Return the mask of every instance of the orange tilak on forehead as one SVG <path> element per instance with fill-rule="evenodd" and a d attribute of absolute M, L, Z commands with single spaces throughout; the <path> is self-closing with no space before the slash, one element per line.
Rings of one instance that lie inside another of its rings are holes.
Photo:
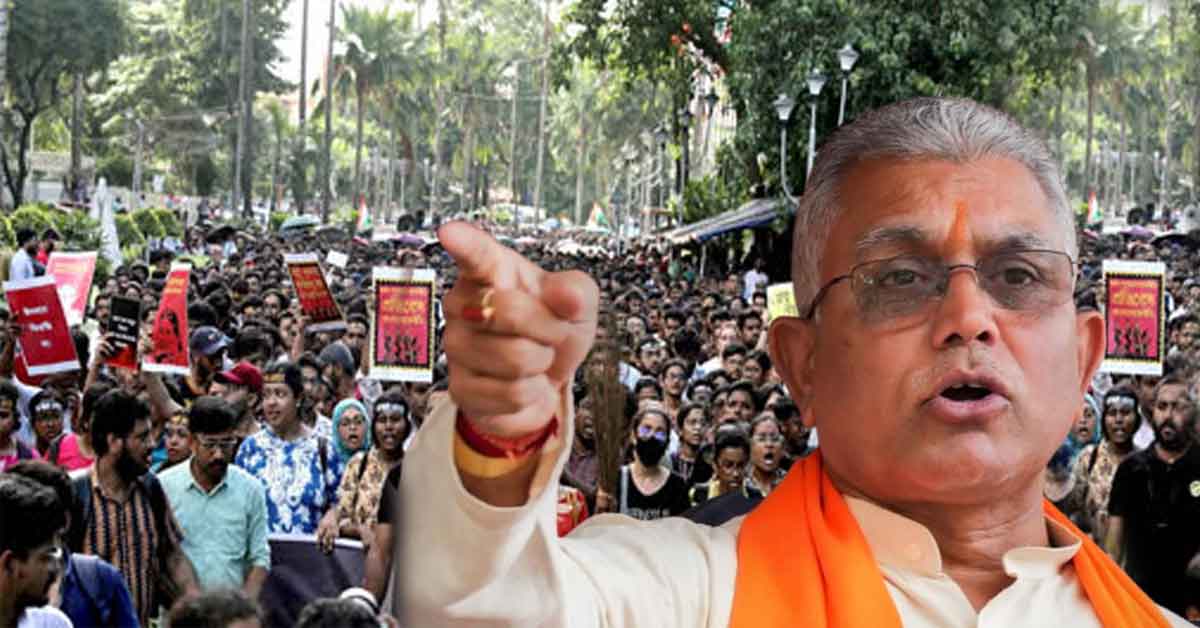
<path fill-rule="evenodd" d="M 947 255 L 963 251 L 970 247 L 971 239 L 967 215 L 967 202 L 962 199 L 957 199 L 954 204 L 954 220 L 950 227 L 945 246 Z"/>

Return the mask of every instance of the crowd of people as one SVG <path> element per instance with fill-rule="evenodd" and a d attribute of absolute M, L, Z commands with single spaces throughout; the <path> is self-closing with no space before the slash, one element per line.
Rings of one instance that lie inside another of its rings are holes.
<path fill-rule="evenodd" d="M 144 626 L 157 619 L 169 626 L 227 625 L 264 616 L 255 604 L 271 570 L 270 534 L 312 535 L 327 552 L 340 537 L 360 541 L 365 553 L 364 596 L 314 602 L 301 617 L 300 625 L 379 625 L 371 606 L 387 598 L 397 539 L 395 508 L 407 446 L 448 387 L 444 355 L 435 362 L 431 384 L 398 383 L 372 378 L 368 347 L 372 331 L 371 267 L 435 268 L 441 293 L 454 284 L 458 270 L 439 246 L 374 242 L 331 232 L 294 239 L 203 224 L 190 227 L 181 252 L 154 251 L 146 262 L 128 262 L 95 288 L 87 319 L 71 330 L 80 362 L 76 371 L 41 377 L 27 375 L 19 355 L 20 321 L 5 309 L 0 317 L 0 590 L 0 626 Z M 777 487 L 792 466 L 819 447 L 818 435 L 804 420 L 805 402 L 783 387 L 768 351 L 767 272 L 760 257 L 701 276 L 694 260 L 653 243 L 638 244 L 621 256 L 565 254 L 555 233 L 518 247 L 533 262 L 550 270 L 581 269 L 597 278 L 603 297 L 600 345 L 574 378 L 574 440 L 558 492 L 558 534 L 566 535 L 595 513 L 619 513 L 642 520 L 681 516 L 715 526 L 750 511 Z M 1194 400 L 1200 389 L 1200 258 L 1185 240 L 1155 246 L 1139 238 L 1085 237 L 1076 300 L 1078 309 L 1104 308 L 1100 261 L 1112 258 L 1163 260 L 1169 264 L 1169 352 L 1163 377 L 1096 376 L 1079 420 L 1046 469 L 1046 495 L 1111 553 L 1159 604 L 1198 620 L 1200 525 L 1200 441 Z M 114 297 L 140 301 L 145 354 L 169 267 L 177 261 L 193 262 L 187 306 L 190 371 L 184 377 L 111 367 L 110 311 Z M 298 303 L 281 256 L 287 252 L 348 252 L 349 264 L 324 268 L 346 324 L 343 331 L 314 331 Z M 45 272 L 35 262 L 54 236 L 22 229 L 10 271 L 15 278 Z M 591 372 L 604 372 L 603 360 L 611 360 L 623 395 L 598 394 Z M 604 442 L 616 429 L 622 446 L 614 469 L 605 469 Z"/>

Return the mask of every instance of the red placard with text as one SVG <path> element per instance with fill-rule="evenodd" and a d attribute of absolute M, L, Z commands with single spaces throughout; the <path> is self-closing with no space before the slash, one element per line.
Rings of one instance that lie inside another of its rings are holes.
<path fill-rule="evenodd" d="M 36 376 L 79 370 L 80 364 L 52 275 L 45 275 L 37 278 L 3 283 L 9 307 L 22 329 L 19 341 L 21 352 L 28 374 Z"/>
<path fill-rule="evenodd" d="M 191 266 L 187 264 L 176 264 L 171 267 L 161 298 L 159 308 L 154 321 L 151 352 L 143 357 L 142 367 L 144 371 L 185 375 L 190 371 L 189 352 L 189 335 L 187 313 L 187 298 Z"/>
<path fill-rule="evenodd" d="M 373 326 L 370 345 L 371 364 L 370 371 L 371 377 L 382 380 L 428 383 L 432 381 L 434 360 L 436 355 L 434 317 L 434 290 L 436 278 L 435 271 L 428 269 L 409 269 L 377 267 L 373 269 L 374 297 Z"/>
<path fill-rule="evenodd" d="M 334 298 L 322 271 L 316 253 L 285 254 L 285 261 L 304 315 L 308 317 L 310 322 L 307 329 L 311 331 L 325 331 L 342 330 L 346 328 L 340 308 Z"/>
<path fill-rule="evenodd" d="M 1107 260 L 1103 264 L 1106 292 L 1105 314 L 1106 322 L 1105 354 L 1101 370 L 1112 373 L 1161 376 L 1165 357 L 1165 314 L 1164 310 L 1165 266 L 1162 262 Z"/>
<path fill-rule="evenodd" d="M 73 253 L 65 253 L 55 252 L 50 254 L 45 273 L 53 277 L 57 285 L 57 290 L 68 325 L 76 325 L 82 323 L 85 314 L 97 260 L 97 252 Z"/>

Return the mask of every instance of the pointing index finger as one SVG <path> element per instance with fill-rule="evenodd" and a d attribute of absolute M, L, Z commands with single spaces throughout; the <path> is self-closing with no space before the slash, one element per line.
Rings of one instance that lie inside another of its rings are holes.
<path fill-rule="evenodd" d="M 536 288 L 543 271 L 535 265 L 496 241 L 490 234 L 464 222 L 453 222 L 443 225 L 438 231 L 439 240 L 458 266 L 460 278 L 481 285 L 507 289 L 517 287 Z"/>

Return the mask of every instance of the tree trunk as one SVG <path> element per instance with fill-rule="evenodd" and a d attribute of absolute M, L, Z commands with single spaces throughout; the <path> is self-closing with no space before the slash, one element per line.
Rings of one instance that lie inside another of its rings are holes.
<path fill-rule="evenodd" d="M 1066 160 L 1063 148 L 1063 126 L 1062 121 L 1065 90 L 1060 79 L 1058 87 L 1058 95 L 1054 117 L 1054 127 L 1056 150 L 1056 156 L 1058 160 L 1064 181 L 1070 181 L 1066 173 Z"/>
<path fill-rule="evenodd" d="M 1084 169 L 1083 185 L 1084 189 L 1084 199 L 1088 198 L 1092 190 L 1092 149 L 1094 126 L 1094 115 L 1096 86 L 1093 77 L 1093 71 L 1089 64 L 1087 72 L 1087 116 L 1085 142 Z"/>
<path fill-rule="evenodd" d="M 576 175 L 574 221 L 577 226 L 580 222 L 583 205 L 583 193 L 586 145 L 587 139 L 586 101 L 581 95 L 579 106 L 579 127 L 576 151 Z"/>
<path fill-rule="evenodd" d="M 302 0 L 302 7 L 299 98 L 298 128 L 297 132 L 298 142 L 294 164 L 295 172 L 292 179 L 294 187 L 294 197 L 297 213 L 303 213 L 306 196 L 306 156 L 305 149 L 307 141 L 306 127 L 307 107 L 307 51 L 309 0 Z"/>
<path fill-rule="evenodd" d="M 1167 80 L 1166 85 L 1167 97 L 1164 115 L 1163 148 L 1164 160 L 1162 166 L 1162 172 L 1156 214 L 1160 216 L 1166 211 L 1170 178 L 1170 170 L 1172 149 L 1171 142 L 1171 109 L 1175 99 L 1175 81 Z M 1176 10 L 1174 2 L 1169 2 L 1169 42 L 1168 55 L 1175 55 L 1176 51 L 1175 42 Z"/>
<path fill-rule="evenodd" d="M 28 173 L 28 154 L 30 146 L 33 118 L 28 118 L 23 114 L 19 114 L 22 123 L 19 127 L 18 136 L 18 148 L 16 168 L 17 172 L 14 177 L 8 156 L 6 145 L 0 141 L 0 161 L 3 167 L 3 179 L 13 200 L 13 208 L 20 207 L 24 201 L 24 186 Z"/>
<path fill-rule="evenodd" d="M 332 179 L 332 122 L 333 92 L 332 84 L 333 76 L 333 66 L 332 62 L 334 45 L 336 16 L 336 0 L 330 0 L 329 26 L 327 57 L 326 71 L 324 84 L 325 96 L 324 162 L 320 184 L 322 191 L 322 221 L 328 224 L 332 200 L 332 191 L 330 186 Z"/>
<path fill-rule="evenodd" d="M 83 104 L 83 74 L 76 72 L 73 77 L 73 95 L 71 121 L 70 157 L 70 175 L 68 181 L 69 188 L 68 195 L 74 202 L 75 198 L 75 192 L 80 186 L 82 175 L 82 153 L 81 144 L 82 138 L 81 119 Z"/>
<path fill-rule="evenodd" d="M 1118 151 L 1118 157 L 1116 175 L 1116 190 L 1115 197 L 1117 205 L 1116 210 L 1120 215 L 1124 215 L 1127 208 L 1127 204 L 1125 200 L 1125 166 L 1127 146 L 1127 114 L 1122 104 L 1119 112 L 1120 118 L 1120 147 Z"/>
<path fill-rule="evenodd" d="M 445 109 L 445 90 L 439 86 L 436 90 L 436 107 L 434 113 L 434 119 L 433 156 L 429 212 L 430 220 L 436 220 L 440 210 L 440 206 L 438 177 L 442 158 L 441 147 L 442 113 Z M 438 24 L 439 58 L 439 69 L 444 72 L 446 68 L 446 47 L 447 13 L 446 0 L 438 0 L 439 19 Z"/>
<path fill-rule="evenodd" d="M 1200 191 L 1196 188 L 1200 188 L 1200 87 L 1196 87 L 1194 92 L 1193 123 L 1193 182 L 1194 184 L 1191 189 L 1191 198 L 1194 203 L 1200 198 Z"/>
<path fill-rule="evenodd" d="M 270 208 L 272 212 L 279 210 L 277 201 L 279 185 L 279 175 L 281 168 L 283 143 L 284 139 L 282 124 L 276 130 L 276 141 L 274 161 L 272 175 L 271 198 Z"/>
<path fill-rule="evenodd" d="M 354 173 L 354 204 L 356 208 L 360 205 L 362 196 L 362 189 L 361 166 L 363 146 L 363 131 L 365 108 L 365 87 L 362 80 L 355 76 L 357 110 L 356 115 L 356 129 Z"/>

